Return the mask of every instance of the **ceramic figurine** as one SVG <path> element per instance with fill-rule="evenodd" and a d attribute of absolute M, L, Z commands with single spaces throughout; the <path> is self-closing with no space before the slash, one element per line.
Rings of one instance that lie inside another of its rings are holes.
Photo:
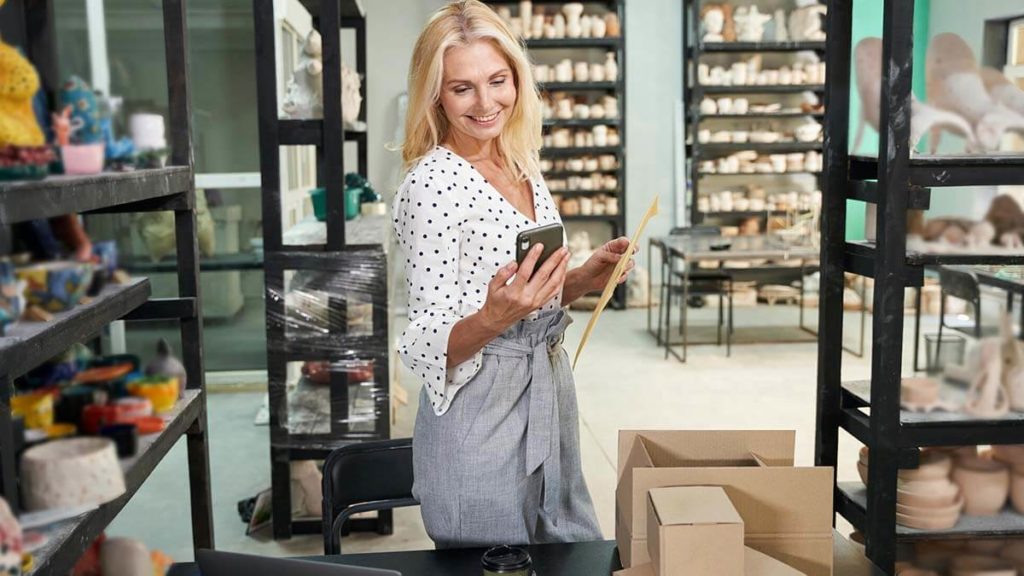
<path fill-rule="evenodd" d="M 927 53 L 926 64 L 927 91 L 929 98 L 929 104 L 949 112 L 959 114 L 972 125 L 980 148 L 985 151 L 991 151 L 999 148 L 1003 134 L 1009 131 L 1024 133 L 1024 115 L 1019 114 L 992 99 L 981 77 L 977 61 L 972 50 L 963 39 L 955 34 L 945 33 L 933 37 Z M 933 133 L 933 148 L 937 147 L 938 133 Z"/>
<path fill-rule="evenodd" d="M 39 78 L 32 64 L 15 48 L 0 40 L 0 97 L 0 180 L 41 178 L 46 176 L 49 164 L 55 157 L 46 142 L 33 109 L 33 99 L 40 86 Z"/>
<path fill-rule="evenodd" d="M 785 42 L 789 40 L 789 36 L 787 26 L 787 17 L 785 9 L 777 9 L 774 13 L 773 23 L 774 29 L 774 36 L 773 40 L 777 42 Z"/>
<path fill-rule="evenodd" d="M 590 66 L 589 76 L 591 81 L 596 82 L 601 82 L 605 81 L 605 68 L 602 64 L 596 63 L 591 63 Z"/>
<path fill-rule="evenodd" d="M 587 62 L 583 61 L 575 62 L 573 78 L 575 82 L 586 82 L 590 80 L 589 75 L 589 66 Z"/>
<path fill-rule="evenodd" d="M 583 16 L 580 20 L 580 37 L 585 38 L 592 38 L 592 31 L 593 20 L 588 16 Z"/>
<path fill-rule="evenodd" d="M 584 8 L 583 4 L 578 2 L 571 2 L 563 5 L 562 9 L 566 18 L 566 33 L 569 38 L 577 38 L 581 37 L 582 31 L 581 18 Z"/>
<path fill-rule="evenodd" d="M 604 147 L 608 145 L 608 125 L 597 125 L 592 128 L 593 137 L 595 146 Z"/>
<path fill-rule="evenodd" d="M 571 60 L 567 59 L 562 59 L 555 67 L 555 80 L 558 82 L 573 82 L 573 64 Z"/>
<path fill-rule="evenodd" d="M 303 44 L 302 52 L 292 78 L 288 82 L 282 108 L 285 115 L 290 118 L 321 118 L 323 113 L 322 102 L 322 39 L 319 33 L 313 29 L 307 36 Z"/>
<path fill-rule="evenodd" d="M 601 104 L 604 110 L 604 117 L 609 118 L 618 118 L 618 101 L 616 96 L 606 95 L 601 100 Z M 607 67 L 606 69 L 606 76 L 607 74 Z"/>
<path fill-rule="evenodd" d="M 593 38 L 604 38 L 607 34 L 607 24 L 603 18 L 595 15 L 591 17 L 592 22 L 591 27 L 591 33 Z"/>
<path fill-rule="evenodd" d="M 97 92 L 97 101 L 100 119 L 100 126 L 105 149 L 105 157 L 109 160 L 129 160 L 135 152 L 133 141 L 129 137 L 115 138 L 113 127 L 113 119 L 120 107 L 121 98 L 110 98 Z"/>
<path fill-rule="evenodd" d="M 51 113 L 52 129 L 53 129 L 55 142 L 58 146 L 69 146 L 71 142 L 70 138 L 73 131 L 71 116 L 72 109 L 72 105 L 66 105 L 60 113 Z"/>
<path fill-rule="evenodd" d="M 22 574 L 24 546 L 22 529 L 5 499 L 0 498 L 0 574 L 15 576 Z"/>
<path fill-rule="evenodd" d="M 342 119 L 346 126 L 352 126 L 357 123 L 359 116 L 362 102 L 361 87 L 361 77 L 355 70 L 344 64 L 342 66 Z"/>
<path fill-rule="evenodd" d="M 177 378 L 178 381 L 179 397 L 181 397 L 187 385 L 187 373 L 183 365 L 179 359 L 175 357 L 171 346 L 166 339 L 162 339 L 158 342 L 156 356 L 145 366 L 145 374 L 148 376 L 165 376 Z"/>
<path fill-rule="evenodd" d="M 983 82 L 993 100 L 1019 114 L 1024 114 L 1024 90 L 1012 82 L 1001 72 L 991 67 L 986 66 L 981 69 L 980 74 Z"/>
<path fill-rule="evenodd" d="M 531 0 L 523 0 L 519 2 L 519 17 L 523 23 L 532 23 L 533 19 L 533 8 Z M 524 32 L 528 31 L 530 26 L 524 26 Z M 524 36 L 528 38 L 529 34 Z"/>
<path fill-rule="evenodd" d="M 606 53 L 604 68 L 605 78 L 609 81 L 617 81 L 619 76 L 618 65 L 616 59 L 616 54 L 610 51 Z"/>
<path fill-rule="evenodd" d="M 1024 211 L 1018 203 L 1011 195 L 1002 194 L 994 198 L 985 216 L 985 220 L 989 222 L 994 226 L 996 235 L 1002 245 L 1008 248 L 1017 248 L 1021 246 L 1024 233 Z"/>
<path fill-rule="evenodd" d="M 1009 410 L 1009 400 L 1003 384 L 1002 373 L 1002 341 L 998 338 L 987 338 L 981 342 L 981 363 L 980 370 L 973 378 L 963 409 L 967 414 L 981 418 L 997 418 L 1005 415 Z"/>
<path fill-rule="evenodd" d="M 542 37 L 545 23 L 545 16 L 541 13 L 533 15 L 532 21 L 530 23 L 530 33 L 532 38 L 538 38 Z M 525 27 L 525 20 L 524 25 Z"/>
<path fill-rule="evenodd" d="M 553 24 L 554 34 L 555 38 L 565 38 L 566 34 L 566 22 L 565 18 L 562 13 L 556 13 L 553 18 Z"/>
<path fill-rule="evenodd" d="M 608 12 L 604 17 L 607 37 L 619 37 L 621 33 L 620 21 L 617 14 L 613 12 Z"/>
<path fill-rule="evenodd" d="M 606 114 L 605 109 L 603 105 L 598 103 L 594 103 L 589 108 L 589 117 L 596 119 L 603 119 Z"/>
<path fill-rule="evenodd" d="M 789 36 L 791 41 L 823 41 L 827 38 L 823 27 L 824 17 L 827 12 L 827 7 L 814 0 L 796 0 L 799 7 L 790 13 L 788 18 Z"/>
<path fill-rule="evenodd" d="M 702 42 L 724 42 L 725 8 L 720 5 L 709 4 L 704 7 L 701 17 L 703 32 Z"/>
<path fill-rule="evenodd" d="M 100 123 L 100 114 L 95 93 L 85 81 L 76 76 L 72 76 L 62 87 L 60 93 L 60 99 L 64 106 L 72 107 L 71 122 L 73 128 L 71 141 L 75 144 L 94 144 L 102 142 L 103 133 Z"/>
<path fill-rule="evenodd" d="M 772 19 L 771 15 L 761 13 L 756 5 L 749 6 L 749 8 L 745 6 L 737 8 L 734 14 L 733 18 L 736 28 L 737 40 L 744 42 L 759 42 L 763 40 L 765 24 Z"/>

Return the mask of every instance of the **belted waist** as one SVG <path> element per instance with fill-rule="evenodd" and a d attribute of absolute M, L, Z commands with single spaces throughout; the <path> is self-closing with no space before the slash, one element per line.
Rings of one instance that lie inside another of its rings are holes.
<path fill-rule="evenodd" d="M 558 352 L 564 339 L 564 331 L 573 320 L 562 310 L 531 322 L 521 322 L 487 344 L 483 350 L 483 354 L 507 357 L 527 358 L 530 363 L 530 394 L 526 449 L 526 474 L 530 475 L 543 466 L 544 489 L 543 509 L 556 525 L 561 493 L 560 446 L 557 386 L 552 354 Z"/>

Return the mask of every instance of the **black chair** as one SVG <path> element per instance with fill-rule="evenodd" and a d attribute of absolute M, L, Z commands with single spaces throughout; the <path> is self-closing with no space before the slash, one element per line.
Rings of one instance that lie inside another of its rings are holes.
<path fill-rule="evenodd" d="M 674 270 L 672 264 L 672 256 L 662 247 L 662 278 L 672 275 L 678 282 L 662 282 L 660 291 L 662 306 L 666 307 L 667 313 L 659 313 L 659 323 L 657 333 L 659 344 L 662 337 L 662 326 L 665 325 L 666 351 L 667 355 L 669 337 L 667 333 L 670 325 L 671 300 L 674 296 L 679 298 L 682 315 L 686 313 L 683 308 L 691 303 L 683 301 L 683 295 L 687 294 L 691 298 L 702 298 L 706 296 L 719 296 L 718 345 L 722 345 L 722 328 L 726 326 L 726 336 L 727 356 L 731 354 L 731 337 L 733 332 L 732 277 L 730 273 L 721 269 L 690 268 L 688 275 L 684 270 Z M 720 227 L 704 225 L 688 227 L 674 228 L 669 233 L 674 236 L 720 236 Z M 680 334 L 684 328 L 681 322 Z M 683 284 L 688 277 L 688 284 Z M 724 306 L 727 299 L 728 307 Z"/>
<path fill-rule="evenodd" d="M 990 336 L 998 334 L 998 327 L 983 327 L 982 323 L 980 283 L 976 275 L 971 271 L 947 267 L 939 267 L 940 285 L 940 306 L 938 335 L 935 356 L 939 357 L 943 328 L 954 330 L 980 339 L 984 336 Z M 949 325 L 946 321 L 946 305 L 947 297 L 952 297 L 966 301 L 971 306 L 973 314 L 973 322 L 972 326 L 956 325 Z"/>
<path fill-rule="evenodd" d="M 355 443 L 332 451 L 325 461 L 323 471 L 323 530 L 325 555 L 341 554 L 340 538 L 344 524 L 355 514 L 373 511 L 389 511 L 395 508 L 420 505 L 412 495 L 413 477 L 412 438 Z"/>

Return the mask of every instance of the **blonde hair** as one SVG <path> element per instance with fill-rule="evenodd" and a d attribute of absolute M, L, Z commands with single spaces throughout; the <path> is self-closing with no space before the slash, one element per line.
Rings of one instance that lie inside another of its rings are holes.
<path fill-rule="evenodd" d="M 506 24 L 491 8 L 476 0 L 459 0 L 450 3 L 436 12 L 429 20 L 417 41 L 411 61 L 408 79 L 408 105 L 405 128 L 405 139 L 401 147 L 405 170 L 409 170 L 420 159 L 446 139 L 451 127 L 439 103 L 443 76 L 444 55 L 449 48 L 467 46 L 477 40 L 488 40 L 502 53 L 512 70 L 517 92 L 516 100 L 503 131 L 496 140 L 498 154 L 504 161 L 504 171 L 515 180 L 523 180 L 540 174 L 538 152 L 542 144 L 540 100 L 524 47 Z"/>

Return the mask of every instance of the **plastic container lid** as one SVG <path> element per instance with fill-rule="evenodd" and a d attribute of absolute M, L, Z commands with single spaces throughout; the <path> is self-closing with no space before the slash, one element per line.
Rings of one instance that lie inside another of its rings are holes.
<path fill-rule="evenodd" d="M 522 548 L 504 545 L 493 547 L 487 550 L 482 557 L 481 561 L 484 569 L 490 572 L 498 574 L 519 571 L 532 567 L 532 561 L 528 552 Z"/>

